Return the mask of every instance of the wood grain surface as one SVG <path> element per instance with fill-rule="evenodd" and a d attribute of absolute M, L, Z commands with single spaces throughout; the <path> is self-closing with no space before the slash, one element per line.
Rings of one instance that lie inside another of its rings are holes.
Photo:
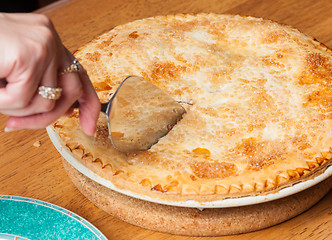
<path fill-rule="evenodd" d="M 0 115 L 0 194 L 16 195 L 35 198 L 53 203 L 73 211 L 88 220 L 103 232 L 108 239 L 125 240 L 163 240 L 168 239 L 172 240 L 207 239 L 211 240 L 278 239 L 304 239 L 327 240 L 332 239 L 332 195 L 331 191 L 317 204 L 302 214 L 284 223 L 259 231 L 246 234 L 221 237 L 200 238 L 177 236 L 154 232 L 136 227 L 121 221 L 101 211 L 86 199 L 74 186 L 65 173 L 60 156 L 48 138 L 45 130 L 24 130 L 7 133 L 3 132 L 6 122 L 6 116 Z M 63 41 L 69 50 L 73 52 L 86 43 L 102 33 L 118 25 L 137 19 L 158 15 L 181 13 L 196 13 L 203 12 L 226 13 L 255 16 L 274 20 L 282 23 L 291 25 L 312 36 L 332 49 L 332 0 L 239 0 L 235 1 L 229 0 L 195 0 L 191 1 L 175 0 L 65 0 L 55 3 L 38 11 L 47 15 L 51 18 Z M 41 141 L 41 147 L 33 147 L 35 141 Z"/>

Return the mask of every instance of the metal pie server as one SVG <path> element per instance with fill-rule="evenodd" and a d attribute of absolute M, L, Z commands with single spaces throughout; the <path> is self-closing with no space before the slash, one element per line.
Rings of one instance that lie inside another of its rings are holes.
<path fill-rule="evenodd" d="M 123 80 L 109 101 L 101 104 L 101 111 L 106 115 L 110 139 L 114 147 L 121 152 L 135 152 L 149 149 L 154 144 L 162 137 L 165 136 L 182 117 L 182 115 L 186 112 L 184 108 L 170 96 L 162 90 L 150 82 L 138 76 L 129 76 Z"/>

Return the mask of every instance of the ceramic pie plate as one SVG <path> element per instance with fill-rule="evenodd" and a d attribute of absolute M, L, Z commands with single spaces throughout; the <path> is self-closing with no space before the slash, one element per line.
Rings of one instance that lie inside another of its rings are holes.
<path fill-rule="evenodd" d="M 106 240 L 107 238 L 95 227 L 90 223 L 78 215 L 68 210 L 53 204 L 39 200 L 23 197 L 7 195 L 0 195 L 0 239 L 11 240 L 60 239 L 78 239 L 101 240 Z"/>
<path fill-rule="evenodd" d="M 263 195 L 231 198 L 206 202 L 200 202 L 191 200 L 185 201 L 169 201 L 157 199 L 154 199 L 148 196 L 142 195 L 126 190 L 117 188 L 112 182 L 99 176 L 87 167 L 78 159 L 70 151 L 62 142 L 58 135 L 51 127 L 47 127 L 48 134 L 52 142 L 58 151 L 69 164 L 85 176 L 97 183 L 109 189 L 128 196 L 134 198 L 150 202 L 166 205 L 181 207 L 197 208 L 201 209 L 210 208 L 225 208 L 245 206 L 268 202 L 271 201 L 276 200 L 293 195 L 314 186 L 330 177 L 332 174 L 332 166 L 329 166 L 319 174 L 314 174 L 312 178 L 305 181 L 298 182 L 291 186 L 286 187 L 278 191 Z"/>

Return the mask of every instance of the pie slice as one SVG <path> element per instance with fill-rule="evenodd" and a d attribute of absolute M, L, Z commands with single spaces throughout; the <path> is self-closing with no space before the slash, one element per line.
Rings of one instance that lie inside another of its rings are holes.
<path fill-rule="evenodd" d="M 153 199 L 210 201 L 226 198 L 270 193 L 300 181 L 304 181 L 324 171 L 332 162 L 332 55 L 329 49 L 312 38 L 291 27 L 258 18 L 229 15 L 199 14 L 162 16 L 139 20 L 119 26 L 103 34 L 77 51 L 75 55 L 87 71 L 101 100 L 107 101 L 123 79 L 130 74 L 140 76 L 158 86 L 182 105 L 186 111 L 182 119 L 171 131 L 148 150 L 137 153 L 121 153 L 114 149 L 108 137 L 107 124 L 102 115 L 99 120 L 96 137 L 86 136 L 81 130 L 77 114 L 59 119 L 53 127 L 69 150 L 89 168 L 102 177 L 109 180 L 119 189 L 127 190 Z"/>

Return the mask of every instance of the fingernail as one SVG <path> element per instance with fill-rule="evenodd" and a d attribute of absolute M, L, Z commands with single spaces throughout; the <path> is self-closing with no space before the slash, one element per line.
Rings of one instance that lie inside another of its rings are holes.
<path fill-rule="evenodd" d="M 12 132 L 18 130 L 16 129 L 5 127 L 4 130 L 4 132 Z"/>

